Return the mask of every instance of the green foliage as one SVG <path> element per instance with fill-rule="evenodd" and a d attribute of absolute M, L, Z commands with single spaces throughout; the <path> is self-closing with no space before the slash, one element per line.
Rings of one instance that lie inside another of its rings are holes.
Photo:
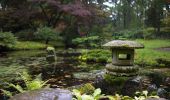
<path fill-rule="evenodd" d="M 12 97 L 12 92 L 5 90 L 1 89 L 2 92 L 9 97 Z"/>
<path fill-rule="evenodd" d="M 170 33 L 169 35 L 170 31 L 170 16 L 168 12 L 168 16 L 161 20 L 162 24 L 162 28 L 161 26 L 159 37 L 168 38 L 170 37 Z"/>
<path fill-rule="evenodd" d="M 154 37 L 155 33 L 155 29 L 151 27 L 147 27 L 149 28 L 143 29 L 143 38 L 145 39 L 149 39 Z"/>
<path fill-rule="evenodd" d="M 111 52 L 108 50 L 96 49 L 94 50 L 84 51 L 80 57 L 79 55 L 79 60 L 88 62 L 92 62 L 105 63 L 109 60 L 110 57 L 111 59 Z"/>
<path fill-rule="evenodd" d="M 108 40 L 112 39 L 112 35 L 114 31 L 114 30 L 113 26 L 114 27 L 111 23 L 109 24 L 108 24 L 104 26 L 102 24 L 102 32 L 100 36 L 104 38 L 104 39 L 108 39 Z"/>
<path fill-rule="evenodd" d="M 89 36 L 91 37 L 87 37 L 77 38 L 72 40 L 73 44 L 77 45 L 81 47 L 100 47 L 101 45 L 101 40 L 99 36 Z"/>
<path fill-rule="evenodd" d="M 81 94 L 85 94 L 84 93 L 88 94 L 92 94 L 94 92 L 95 88 L 91 83 L 87 83 L 85 84 L 76 90 L 79 90 Z"/>
<path fill-rule="evenodd" d="M 150 95 L 152 96 L 148 95 L 148 92 L 147 91 L 137 92 L 136 91 L 136 96 L 134 98 L 127 96 L 123 96 L 118 94 L 112 95 L 114 96 L 110 95 L 105 95 L 100 93 L 102 92 L 100 88 L 99 90 L 99 88 L 95 90 L 94 93 L 87 95 L 86 93 L 82 94 L 81 93 L 80 91 L 75 89 L 73 91 L 73 95 L 76 97 L 73 97 L 73 100 L 104 100 L 102 99 L 106 100 L 104 99 L 109 100 L 143 100 L 149 98 L 159 98 L 159 97 L 155 95 Z"/>
<path fill-rule="evenodd" d="M 72 99 L 75 100 L 99 100 L 99 98 L 101 98 L 103 96 L 105 96 L 101 94 L 101 90 L 99 89 L 94 90 L 94 93 L 93 93 L 89 95 L 85 94 L 81 94 L 81 92 L 79 90 L 73 89 L 73 94 L 77 97 Z"/>
<path fill-rule="evenodd" d="M 15 45 L 17 40 L 11 32 L 1 32 L 0 30 L 0 47 L 11 48 L 15 46 L 13 45 Z"/>
<path fill-rule="evenodd" d="M 40 27 L 40 29 L 39 27 L 35 33 L 35 38 L 39 40 L 45 40 L 47 42 L 51 40 L 54 40 L 61 39 L 61 38 L 58 33 L 53 30 L 52 28 L 48 27 Z"/>
<path fill-rule="evenodd" d="M 8 83 L 9 87 L 11 87 L 15 89 L 19 92 L 22 93 L 27 91 L 39 89 L 45 87 L 43 86 L 49 87 L 49 86 L 45 84 L 49 81 L 42 81 L 41 76 L 41 74 L 38 75 L 34 78 L 36 79 L 32 79 L 30 75 L 26 72 L 25 71 L 21 74 L 20 72 L 19 74 L 20 76 L 24 82 L 26 86 L 27 87 L 21 87 L 21 86 L 17 84 L 17 85 L 10 83 Z M 5 92 L 3 93 L 9 96 L 12 96 L 13 95 L 10 91 L 4 90 L 1 91 Z"/>
<path fill-rule="evenodd" d="M 133 98 L 135 98 L 135 100 L 144 100 L 148 98 L 159 98 L 159 96 L 153 95 L 148 95 L 148 91 L 141 91 L 143 92 L 138 92 L 134 93 L 137 95 Z"/>

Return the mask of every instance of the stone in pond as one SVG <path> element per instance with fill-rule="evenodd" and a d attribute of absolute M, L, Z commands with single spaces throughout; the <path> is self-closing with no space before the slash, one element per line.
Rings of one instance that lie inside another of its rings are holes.
<path fill-rule="evenodd" d="M 51 63 L 56 61 L 56 57 L 55 48 L 51 47 L 47 47 L 47 53 L 46 60 Z"/>
<path fill-rule="evenodd" d="M 168 93 L 167 92 L 166 90 L 162 88 L 158 88 L 157 93 L 158 96 L 164 98 L 166 98 Z"/>
<path fill-rule="evenodd" d="M 45 89 L 33 90 L 35 91 L 30 91 L 23 93 L 18 94 L 14 96 L 11 98 L 9 99 L 12 100 L 72 100 L 72 95 L 70 91 L 61 89 L 55 89 L 47 88 L 43 88 Z"/>

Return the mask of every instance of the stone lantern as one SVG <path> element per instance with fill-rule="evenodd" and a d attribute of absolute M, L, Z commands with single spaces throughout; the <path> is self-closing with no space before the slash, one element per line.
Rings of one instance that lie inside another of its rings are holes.
<path fill-rule="evenodd" d="M 115 76 L 133 76 L 137 74 L 138 68 L 138 67 L 134 65 L 134 53 L 135 49 L 143 48 L 145 47 L 141 44 L 133 41 L 123 40 L 114 40 L 112 41 L 111 41 L 103 45 L 105 47 L 109 47 L 112 51 L 112 63 L 106 65 L 106 70 L 107 74 Z"/>

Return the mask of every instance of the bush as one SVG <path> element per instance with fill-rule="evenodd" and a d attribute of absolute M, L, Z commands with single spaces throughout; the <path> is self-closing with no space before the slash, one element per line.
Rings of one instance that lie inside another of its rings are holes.
<path fill-rule="evenodd" d="M 155 36 L 154 32 L 155 34 L 155 29 L 151 27 L 149 28 L 143 29 L 143 38 L 146 39 L 151 39 L 155 37 L 154 34 Z"/>
<path fill-rule="evenodd" d="M 11 48 L 15 45 L 17 40 L 11 32 L 0 32 L 0 47 L 5 48 Z"/>
<path fill-rule="evenodd" d="M 72 40 L 73 44 L 74 44 L 81 47 L 100 47 L 101 43 L 101 40 L 99 36 L 89 36 L 91 37 L 87 37 L 77 38 Z"/>
<path fill-rule="evenodd" d="M 48 27 L 40 27 L 40 29 L 39 27 L 35 33 L 34 32 L 35 38 L 35 39 L 40 40 L 45 40 L 46 42 L 47 45 L 50 40 L 54 40 L 61 39 L 58 33 L 53 30 L 52 28 Z"/>
<path fill-rule="evenodd" d="M 125 30 L 117 32 L 114 33 L 113 36 L 114 39 L 119 39 L 123 40 L 128 39 L 139 38 L 143 38 L 142 29 L 137 29 L 133 30 Z"/>
<path fill-rule="evenodd" d="M 93 62 L 104 63 L 108 62 L 109 58 L 111 58 L 111 52 L 108 50 L 97 49 L 95 50 L 84 51 L 80 57 L 79 55 L 79 59 L 82 61 Z"/>

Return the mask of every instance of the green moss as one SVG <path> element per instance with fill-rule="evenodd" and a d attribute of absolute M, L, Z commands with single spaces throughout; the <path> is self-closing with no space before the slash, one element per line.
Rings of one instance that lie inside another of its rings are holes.
<path fill-rule="evenodd" d="M 106 81 L 107 82 L 110 84 L 114 85 L 123 86 L 123 85 L 125 82 L 126 81 L 130 78 L 128 77 L 122 77 L 124 76 L 120 77 L 112 76 L 108 74 L 107 73 L 104 77 L 104 78 Z"/>

